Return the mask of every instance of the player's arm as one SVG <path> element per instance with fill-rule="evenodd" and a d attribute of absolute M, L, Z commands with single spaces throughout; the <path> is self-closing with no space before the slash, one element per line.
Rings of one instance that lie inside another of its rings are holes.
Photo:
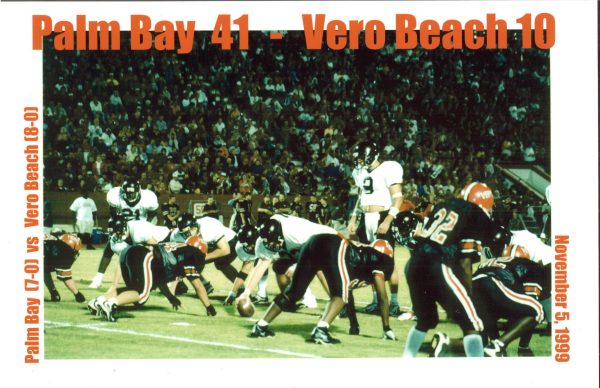
<path fill-rule="evenodd" d="M 245 290 L 240 296 L 237 300 L 244 299 L 248 299 L 252 291 L 258 284 L 264 273 L 265 273 L 272 261 L 269 259 L 261 257 L 258 261 L 253 270 L 248 278 Z"/>
<path fill-rule="evenodd" d="M 244 261 L 242 266 L 237 276 L 234 281 L 232 288 L 225 300 L 224 303 L 226 305 L 232 304 L 239 289 L 244 283 L 249 273 L 252 269 L 254 264 L 253 261 Z"/>
<path fill-rule="evenodd" d="M 389 325 L 389 303 L 386 290 L 385 283 L 385 278 L 382 272 L 377 271 L 373 273 L 375 291 L 376 291 L 378 297 L 380 308 L 381 319 L 384 333 L 383 339 L 396 340 L 395 334 L 391 329 Z"/>
<path fill-rule="evenodd" d="M 389 186 L 389 191 L 392 201 L 392 205 L 389 210 L 387 215 L 379 226 L 377 232 L 379 234 L 386 234 L 389 229 L 391 224 L 399 212 L 402 205 L 402 195 L 401 186 L 398 182 Z"/>
<path fill-rule="evenodd" d="M 217 244 L 216 249 L 211 252 L 207 254 L 206 259 L 207 262 L 212 261 L 220 257 L 222 257 L 230 254 L 231 250 L 228 242 L 223 235 L 217 242 Z"/>
<path fill-rule="evenodd" d="M 361 204 L 361 194 L 362 190 L 360 189 L 359 188 L 358 198 L 356 202 L 355 206 L 352 212 L 347 228 L 350 234 L 355 234 L 357 229 L 357 223 L 356 225 L 357 218 L 361 213 L 362 215 Z"/>
<path fill-rule="evenodd" d="M 216 316 L 216 311 L 214 307 L 211 303 L 206 290 L 199 277 L 189 278 L 188 279 L 195 290 L 197 296 L 200 300 L 206 309 L 209 316 Z"/>
<path fill-rule="evenodd" d="M 181 308 L 181 301 L 174 295 L 169 287 L 168 283 L 161 283 L 157 285 L 157 286 L 160 292 L 166 297 L 173 308 L 175 310 L 177 310 L 180 306 Z"/>

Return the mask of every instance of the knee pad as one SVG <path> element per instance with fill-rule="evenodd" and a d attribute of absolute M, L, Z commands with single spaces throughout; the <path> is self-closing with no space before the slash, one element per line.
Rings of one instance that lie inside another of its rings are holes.
<path fill-rule="evenodd" d="M 274 299 L 274 303 L 284 311 L 287 312 L 292 312 L 296 310 L 296 301 L 291 300 L 285 293 L 284 293 L 277 295 Z"/>

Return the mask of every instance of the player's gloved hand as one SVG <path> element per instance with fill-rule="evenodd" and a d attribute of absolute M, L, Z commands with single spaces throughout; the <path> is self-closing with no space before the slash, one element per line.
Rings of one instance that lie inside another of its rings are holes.
<path fill-rule="evenodd" d="M 229 291 L 229 293 L 227 297 L 225 299 L 223 303 L 225 305 L 232 305 L 236 298 L 236 293 L 232 291 Z"/>
<path fill-rule="evenodd" d="M 349 331 L 349 335 L 358 335 L 360 334 L 360 330 L 359 326 L 350 326 Z"/>
<path fill-rule="evenodd" d="M 206 307 L 208 317 L 209 316 L 216 316 L 217 314 L 216 310 L 215 310 L 214 306 L 210 305 Z"/>
<path fill-rule="evenodd" d="M 170 298 L 169 296 L 169 301 L 173 309 L 173 310 L 177 311 L 181 306 L 181 302 L 178 297 L 172 296 Z"/>
<path fill-rule="evenodd" d="M 59 293 L 55 290 L 51 291 L 50 290 L 51 301 L 53 302 L 57 302 L 61 301 L 61 298 Z"/>
<path fill-rule="evenodd" d="M 81 303 L 85 301 L 85 299 L 84 295 L 80 292 L 79 291 L 76 295 L 75 293 L 75 300 L 79 303 Z"/>
<path fill-rule="evenodd" d="M 384 327 L 384 332 L 383 339 L 385 340 L 389 340 L 396 341 L 397 339 L 394 332 L 393 331 L 389 326 L 385 326 L 387 327 Z"/>

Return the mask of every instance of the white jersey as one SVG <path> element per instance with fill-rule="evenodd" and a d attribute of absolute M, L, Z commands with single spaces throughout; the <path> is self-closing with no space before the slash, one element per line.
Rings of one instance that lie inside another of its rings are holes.
<path fill-rule="evenodd" d="M 511 244 L 521 246 L 526 249 L 531 260 L 542 265 L 550 264 L 552 262 L 553 254 L 552 247 L 543 243 L 536 235 L 526 230 L 522 230 L 518 231 L 512 231 Z"/>
<path fill-rule="evenodd" d="M 69 209 L 76 213 L 76 221 L 93 221 L 93 213 L 98 211 L 95 203 L 92 198 L 87 198 L 79 197 L 74 200 Z"/>
<path fill-rule="evenodd" d="M 202 238 L 209 246 L 218 242 L 221 238 L 225 237 L 226 241 L 230 241 L 236 237 L 236 233 L 232 230 L 224 225 L 219 221 L 211 217 L 203 217 L 196 220 L 199 227 L 199 232 Z"/>
<path fill-rule="evenodd" d="M 147 220 L 148 214 L 149 212 L 154 211 L 158 208 L 158 200 L 156 194 L 149 190 L 142 189 L 140 199 L 135 205 L 131 206 L 120 196 L 120 187 L 116 187 L 109 190 L 107 194 L 107 201 L 110 207 L 115 208 L 119 214 L 124 216 L 128 220 Z"/>
<path fill-rule="evenodd" d="M 119 255 L 123 252 L 122 251 L 131 246 L 129 244 L 115 235 L 114 235 L 110 237 L 109 242 L 111 249 L 115 254 Z"/>
<path fill-rule="evenodd" d="M 133 244 L 141 244 L 145 243 L 150 240 L 155 240 L 158 242 L 164 241 L 168 236 L 169 238 L 170 230 L 167 226 L 158 226 L 151 223 L 147 221 L 141 220 L 132 220 L 127 222 L 127 228 L 128 232 Z"/>
<path fill-rule="evenodd" d="M 237 256 L 242 262 L 246 262 L 255 260 L 257 256 L 256 256 L 255 252 L 251 253 L 246 252 L 243 247 L 242 243 L 238 241 L 236 244 L 235 249 Z M 258 241 L 260 238 L 256 240 L 258 244 Z"/>
<path fill-rule="evenodd" d="M 389 187 L 395 184 L 401 184 L 403 180 L 403 169 L 399 163 L 394 161 L 385 161 L 370 172 L 364 167 L 354 169 L 352 175 L 357 186 L 361 189 L 360 194 L 360 206 L 366 206 L 373 205 L 382 206 L 387 210 L 392 204 L 392 200 L 389 191 Z"/>
<path fill-rule="evenodd" d="M 336 230 L 328 226 L 317 224 L 302 218 L 293 216 L 275 215 L 270 218 L 280 222 L 282 227 L 286 251 L 298 249 L 313 236 L 319 234 L 339 234 Z M 256 242 L 256 256 L 273 260 L 279 259 L 279 254 L 266 248 L 261 237 Z"/>

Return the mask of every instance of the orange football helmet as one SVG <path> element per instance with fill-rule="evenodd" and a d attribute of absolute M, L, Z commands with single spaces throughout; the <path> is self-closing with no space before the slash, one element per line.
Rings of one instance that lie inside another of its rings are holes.
<path fill-rule="evenodd" d="M 205 254 L 207 254 L 208 250 L 208 247 L 206 243 L 200 236 L 196 235 L 187 238 L 186 243 L 187 245 L 195 247 Z"/>
<path fill-rule="evenodd" d="M 479 206 L 489 216 L 491 216 L 494 203 L 494 198 L 492 190 L 485 184 L 477 182 L 473 182 L 464 187 L 461 192 L 461 196 L 464 200 Z"/>
<path fill-rule="evenodd" d="M 61 240 L 68 245 L 74 250 L 77 252 L 81 249 L 81 239 L 78 237 L 74 235 L 70 234 L 64 234 L 60 236 Z"/>

